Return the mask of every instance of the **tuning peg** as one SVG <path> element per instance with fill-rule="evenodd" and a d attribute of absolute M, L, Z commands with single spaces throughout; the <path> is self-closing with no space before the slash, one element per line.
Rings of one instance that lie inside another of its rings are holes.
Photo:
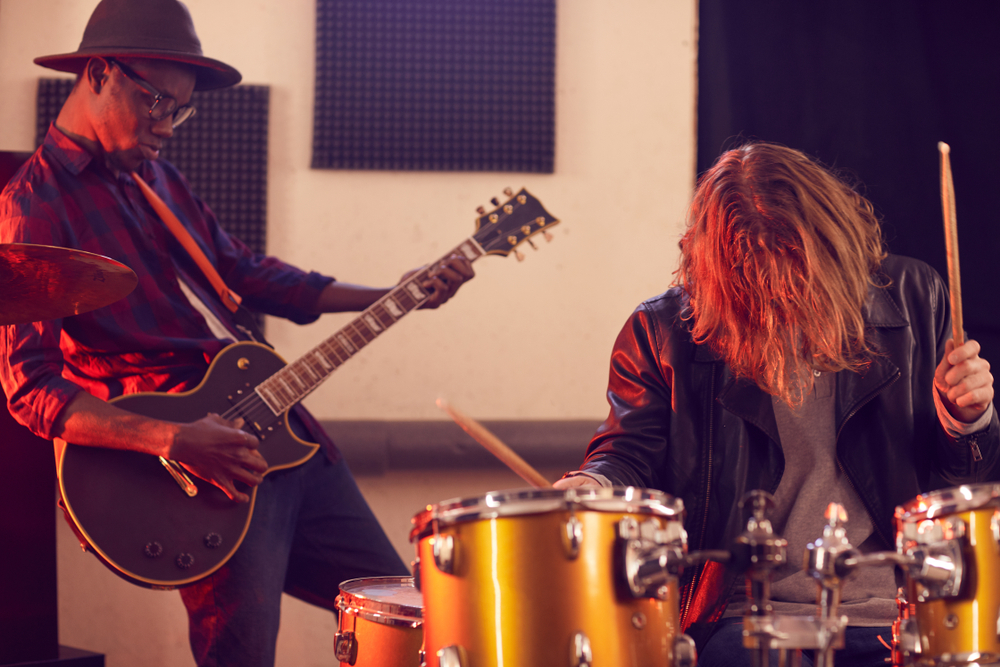
<path fill-rule="evenodd" d="M 508 187 L 503 190 L 504 195 L 508 197 L 508 198 L 513 196 L 513 190 L 509 187 Z"/>
<path fill-rule="evenodd" d="M 526 239 L 527 243 L 535 250 L 537 250 L 537 248 L 531 239 L 529 238 L 530 239 Z"/>
<path fill-rule="evenodd" d="M 545 239 L 547 242 L 551 242 L 553 240 L 553 236 L 546 230 L 543 230 L 543 235 Z"/>
<path fill-rule="evenodd" d="M 500 204 L 499 199 L 495 197 L 491 199 L 491 203 L 496 207 L 498 207 Z"/>
<path fill-rule="evenodd" d="M 523 261 L 524 260 L 524 256 L 520 251 L 516 250 L 514 250 L 515 257 L 516 257 L 519 262 Z"/>
<path fill-rule="evenodd" d="M 479 215 L 482 216 L 486 214 L 486 210 L 483 206 L 479 206 L 476 210 Z"/>

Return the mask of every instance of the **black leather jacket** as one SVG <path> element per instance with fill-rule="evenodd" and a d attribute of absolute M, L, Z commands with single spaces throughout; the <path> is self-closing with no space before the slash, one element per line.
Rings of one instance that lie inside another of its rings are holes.
<path fill-rule="evenodd" d="M 611 412 L 590 443 L 582 470 L 602 474 L 615 484 L 659 489 L 684 500 L 689 550 L 724 549 L 744 530 L 746 517 L 737 504 L 747 492 L 758 488 L 775 493 L 785 464 L 770 398 L 752 382 L 732 378 L 729 368 L 706 347 L 694 344 L 680 315 L 685 303 L 685 293 L 677 287 L 638 306 L 619 335 L 612 354 L 608 396 Z M 886 288 L 872 289 L 865 316 L 880 354 L 863 375 L 844 371 L 836 375 L 837 459 L 866 507 L 877 534 L 889 549 L 894 542 L 893 509 L 928 490 L 999 478 L 1000 444 L 996 410 L 988 429 L 957 441 L 943 433 L 933 401 L 933 375 L 951 333 L 947 291 L 939 276 L 928 264 L 892 255 L 883 264 Z M 738 578 L 716 562 L 685 570 L 680 606 L 682 624 L 701 645 L 722 612 Z M 972 440 L 978 444 L 984 460 L 975 463 L 971 454 Z"/>

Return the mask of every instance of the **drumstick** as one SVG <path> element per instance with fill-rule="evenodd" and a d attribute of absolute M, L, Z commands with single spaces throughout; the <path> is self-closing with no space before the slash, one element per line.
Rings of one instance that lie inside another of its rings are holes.
<path fill-rule="evenodd" d="M 479 423 L 452 406 L 445 399 L 437 399 L 436 403 L 438 407 L 447 413 L 464 430 L 485 448 L 498 458 L 520 477 L 536 488 L 550 488 L 551 484 L 539 473 L 511 449 Z"/>
<path fill-rule="evenodd" d="M 954 191 L 950 163 L 950 147 L 947 143 L 939 142 L 941 187 L 941 196 L 944 221 L 952 320 L 953 336 L 956 347 L 964 344 L 964 333 L 962 313 L 960 274 L 957 229 Z"/>

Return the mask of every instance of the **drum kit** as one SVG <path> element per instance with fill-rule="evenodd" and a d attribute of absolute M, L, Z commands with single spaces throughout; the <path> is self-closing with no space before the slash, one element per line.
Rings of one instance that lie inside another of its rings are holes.
<path fill-rule="evenodd" d="M 755 665 L 766 667 L 774 650 L 780 666 L 798 664 L 803 650 L 813 650 L 815 667 L 832 667 L 850 619 L 838 613 L 842 582 L 860 567 L 899 567 L 907 582 L 898 595 L 899 614 L 892 631 L 892 666 L 945 666 L 1000 665 L 1000 484 L 977 484 L 926 493 L 895 509 L 896 550 L 863 554 L 847 541 L 843 508 L 831 503 L 823 535 L 807 546 L 803 566 L 817 582 L 817 615 L 805 617 L 775 615 L 769 603 L 771 573 L 786 560 L 786 542 L 774 534 L 766 515 L 771 498 L 763 491 L 750 492 L 745 500 L 753 511 L 745 530 L 728 551 L 688 552 L 682 501 L 657 491 L 630 487 L 510 490 L 441 502 L 415 515 L 410 539 L 416 550 L 413 577 L 376 577 L 343 581 L 337 601 L 341 617 L 334 650 L 341 664 L 362 667 L 611 667 L 692 667 L 697 661 L 694 643 L 679 627 L 679 578 L 683 569 L 707 560 L 719 561 L 746 575 L 750 610 L 743 621 L 743 638 Z M 33 244 L 0 244 L 0 325 L 19 324 L 77 315 L 115 302 L 135 289 L 137 277 L 129 268 L 109 258 L 77 250 Z"/>
<path fill-rule="evenodd" d="M 342 617 L 334 648 L 340 664 L 358 667 L 560 667 L 689 667 L 698 663 L 694 643 L 679 627 L 678 578 L 684 568 L 708 560 L 720 561 L 746 576 L 750 610 L 743 620 L 743 642 L 754 664 L 766 667 L 776 650 L 778 666 L 801 664 L 802 651 L 812 651 L 816 667 L 832 667 L 850 619 L 838 612 L 842 583 L 860 567 L 900 567 L 908 585 L 898 593 L 899 616 L 892 628 L 892 666 L 968 666 L 1000 663 L 1000 588 L 994 578 L 1000 570 L 1000 483 L 962 486 L 921 495 L 896 510 L 896 551 L 861 553 L 846 538 L 846 513 L 837 503 L 828 506 L 823 534 L 805 548 L 804 568 L 817 582 L 817 614 L 797 617 L 773 614 L 769 597 L 771 573 L 786 560 L 786 541 L 774 534 L 766 514 L 773 501 L 767 492 L 753 490 L 744 500 L 751 512 L 746 528 L 728 551 L 688 552 L 682 501 L 658 491 L 630 487 L 508 490 L 433 504 L 413 517 L 410 538 L 416 552 L 413 577 L 372 577 L 342 582 L 337 602 Z"/>

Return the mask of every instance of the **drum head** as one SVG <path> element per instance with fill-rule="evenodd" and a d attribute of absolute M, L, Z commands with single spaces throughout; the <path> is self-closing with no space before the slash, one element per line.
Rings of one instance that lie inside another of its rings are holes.
<path fill-rule="evenodd" d="M 413 577 L 372 577 L 348 580 L 340 584 L 340 594 L 337 599 L 337 606 L 343 613 L 354 614 L 371 621 L 391 625 L 419 625 L 422 615 L 423 602 L 421 592 L 415 588 Z"/>
<path fill-rule="evenodd" d="M 916 522 L 959 513 L 973 511 L 989 506 L 1000 507 L 1000 484 L 979 484 L 977 485 L 966 485 L 932 492 L 920 495 L 904 505 L 896 508 L 895 517 L 900 521 L 907 523 Z"/>
<path fill-rule="evenodd" d="M 433 530 L 434 521 L 440 527 L 464 522 L 560 511 L 595 511 L 653 515 L 681 520 L 683 512 L 683 501 L 656 490 L 628 487 L 594 488 L 586 487 L 565 490 L 547 489 L 520 489 L 492 492 L 479 497 L 453 499 L 429 506 L 411 519 L 414 525 L 410 537 L 411 542 L 417 541 Z"/>

